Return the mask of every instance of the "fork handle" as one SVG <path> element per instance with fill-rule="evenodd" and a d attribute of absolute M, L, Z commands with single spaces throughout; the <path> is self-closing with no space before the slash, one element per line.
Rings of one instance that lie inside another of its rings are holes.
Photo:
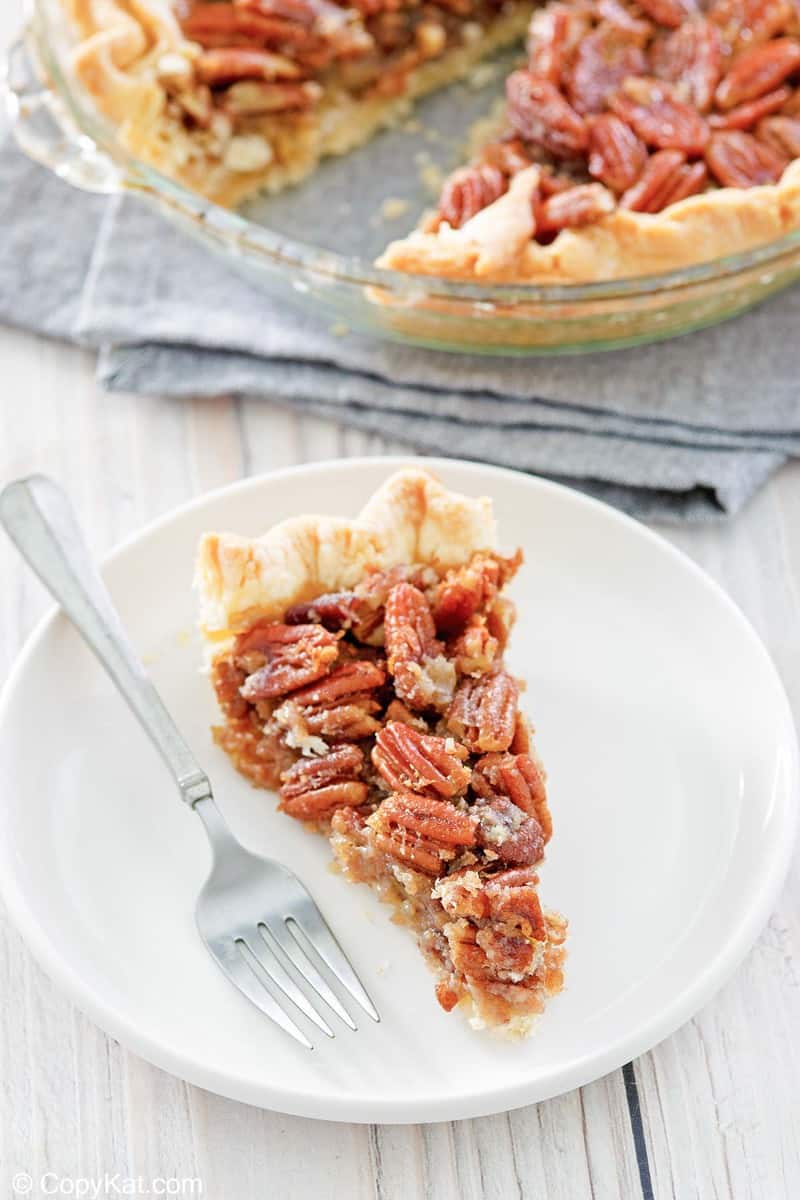
<path fill-rule="evenodd" d="M 0 521 L 14 543 L 100 661 L 168 765 L 185 800 L 191 807 L 212 795 L 211 786 L 162 701 L 130 643 L 105 586 L 91 558 L 67 496 L 57 484 L 45 476 L 35 475 L 10 483 L 0 494 Z"/>

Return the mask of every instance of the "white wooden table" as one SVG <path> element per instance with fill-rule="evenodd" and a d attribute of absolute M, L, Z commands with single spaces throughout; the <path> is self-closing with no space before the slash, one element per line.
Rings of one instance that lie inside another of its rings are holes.
<path fill-rule="evenodd" d="M 0 1198 L 12 1197 L 11 1176 L 21 1170 L 68 1195 L 69 1180 L 112 1178 L 98 1195 L 104 1200 L 124 1178 L 200 1178 L 209 1200 L 324 1200 L 479 1200 L 576 1200 L 725 1198 L 771 1200 L 800 1197 L 800 868 L 796 868 L 765 932 L 734 978 L 714 1000 L 678 1033 L 630 1066 L 567 1096 L 504 1115 L 456 1123 L 408 1127 L 337 1125 L 271 1114 L 211 1095 L 171 1077 L 125 1050 L 72 1007 L 35 965 L 14 928 L 0 911 Z M 103 395 L 94 384 L 92 355 L 9 330 L 0 330 L 0 480 L 37 469 L 54 475 L 69 489 L 98 555 L 151 518 L 196 494 L 252 473 L 325 458 L 396 452 L 400 447 L 316 420 L 300 419 L 262 400 L 178 401 Z M 751 618 L 777 663 L 796 712 L 800 713 L 800 463 L 784 469 L 735 521 L 717 529 L 661 530 L 721 582 Z M 46 606 L 46 597 L 2 538 L 0 544 L 0 669 L 4 676 L 23 639 Z M 21 0 L 6 0 L 0 12 L 0 45 L 18 23 Z"/>

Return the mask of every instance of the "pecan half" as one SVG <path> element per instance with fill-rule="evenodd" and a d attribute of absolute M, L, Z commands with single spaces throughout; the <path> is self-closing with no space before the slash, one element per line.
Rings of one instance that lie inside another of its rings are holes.
<path fill-rule="evenodd" d="M 474 618 L 459 636 L 447 643 L 447 655 L 454 664 L 458 674 L 474 676 L 485 674 L 493 668 L 501 650 L 501 639 L 492 631 L 488 617 L 479 616 Z"/>
<path fill-rule="evenodd" d="M 796 19 L 796 10 L 792 0 L 713 0 L 708 11 L 708 18 L 719 27 L 726 42 L 734 52 L 751 48 L 787 31 Z"/>
<path fill-rule="evenodd" d="M 387 673 L 376 663 L 357 660 L 337 666 L 323 679 L 295 691 L 275 713 L 275 720 L 293 734 L 291 743 L 302 747 L 309 735 L 335 741 L 354 741 L 370 736 L 380 728 L 380 722 L 374 718 L 381 708 L 373 693 L 385 683 Z"/>
<path fill-rule="evenodd" d="M 484 878 L 475 870 L 457 871 L 437 883 L 432 894 L 455 919 L 443 927 L 454 967 L 468 979 L 506 980 L 518 984 L 539 970 L 547 940 L 547 926 L 536 891 L 537 877 L 530 868 L 513 868 Z"/>
<path fill-rule="evenodd" d="M 267 113 L 306 109 L 318 102 L 322 95 L 322 90 L 319 84 L 313 81 L 299 82 L 274 81 L 270 82 L 249 79 L 233 84 L 224 94 L 221 110 L 233 118 L 262 115 Z"/>
<path fill-rule="evenodd" d="M 506 177 L 500 169 L 487 163 L 461 168 L 452 173 L 443 186 L 439 201 L 439 218 L 456 230 L 506 192 L 508 184 Z"/>
<path fill-rule="evenodd" d="M 605 107 L 607 100 L 628 77 L 643 74 L 647 69 L 647 61 L 639 39 L 610 24 L 602 24 L 582 39 L 577 48 L 567 82 L 567 93 L 575 110 L 582 114 L 600 113 Z"/>
<path fill-rule="evenodd" d="M 590 174 L 618 193 L 624 192 L 636 182 L 645 166 L 647 159 L 647 151 L 644 144 L 627 124 L 612 113 L 604 113 L 595 118 L 590 122 L 588 170 Z"/>
<path fill-rule="evenodd" d="M 361 779 L 364 763 L 364 754 L 358 747 L 349 745 L 338 747 L 325 756 L 316 758 L 302 758 L 282 774 L 280 809 L 289 815 L 302 820 L 318 820 L 327 817 L 336 809 L 342 807 L 357 807 L 365 803 L 368 797 L 368 786 Z"/>
<path fill-rule="evenodd" d="M 376 848 L 388 856 L 425 874 L 435 876 L 441 874 L 460 852 L 475 845 L 476 818 L 448 802 L 409 792 L 402 792 L 388 796 L 369 819 Z"/>
<path fill-rule="evenodd" d="M 498 797 L 505 797 L 524 812 L 535 818 L 541 828 L 545 843 L 550 839 L 552 832 L 552 820 L 548 805 L 544 771 L 528 753 L 487 754 L 479 760 L 473 772 L 472 787 L 477 796 L 490 801 Z"/>
<path fill-rule="evenodd" d="M 489 801 L 478 802 L 471 810 L 478 820 L 477 844 L 487 852 L 487 857 L 495 858 L 508 865 L 519 866 L 535 865 L 543 858 L 545 841 L 542 830 L 536 818 L 525 812 L 506 797 L 498 796 Z"/>
<path fill-rule="evenodd" d="M 522 551 L 507 559 L 498 555 L 482 553 L 475 554 L 467 564 L 450 570 L 434 589 L 431 598 L 431 607 L 437 634 L 448 639 L 463 631 L 475 613 L 490 606 L 501 589 L 513 578 L 522 562 Z"/>
<path fill-rule="evenodd" d="M 473 868 L 465 868 L 453 872 L 437 882 L 433 894 L 449 915 L 477 921 L 498 920 L 517 925 L 526 936 L 541 941 L 546 937 L 546 927 L 537 893 L 538 877 L 532 867 L 519 867 L 483 875 Z"/>
<path fill-rule="evenodd" d="M 722 73 L 723 55 L 723 43 L 718 27 L 703 17 L 687 21 L 683 25 L 654 43 L 651 53 L 651 63 L 653 74 L 659 78 L 675 83 L 681 83 L 688 91 L 690 100 L 700 112 L 707 112 L 713 103 L 714 93 Z"/>
<path fill-rule="evenodd" d="M 423 593 L 411 584 L 403 582 L 393 587 L 387 599 L 384 618 L 386 647 L 389 670 L 394 677 L 394 685 L 397 696 L 413 709 L 433 708 L 442 711 L 450 702 L 455 684 L 455 667 L 441 654 L 442 644 L 437 640 L 434 623 L 429 604 Z"/>
<path fill-rule="evenodd" d="M 662 150 L 650 157 L 638 181 L 621 196 L 619 203 L 621 208 L 639 212 L 656 213 L 671 204 L 703 190 L 707 180 L 707 171 L 704 163 L 700 162 L 688 165 L 684 154 L 677 150 Z"/>
<path fill-rule="evenodd" d="M 560 3 L 551 3 L 536 13 L 531 23 L 527 47 L 529 59 L 528 65 L 531 73 L 556 86 L 560 84 L 570 46 L 572 17 L 568 5 Z"/>
<path fill-rule="evenodd" d="M 297 44 L 308 41 L 311 35 L 307 23 L 275 13 L 267 13 L 237 5 L 210 2 L 194 5 L 182 22 L 183 31 L 187 37 L 205 47 L 218 47 L 223 49 L 253 45 L 292 43 Z"/>
<path fill-rule="evenodd" d="M 372 762 L 391 789 L 395 791 L 412 791 L 422 794 L 452 798 L 465 793 L 471 777 L 471 770 L 463 764 L 468 755 L 467 750 L 454 740 L 421 733 L 409 726 L 398 722 L 390 722 L 377 734 L 372 752 Z"/>
<path fill-rule="evenodd" d="M 469 677 L 462 681 L 445 716 L 446 727 L 462 742 L 475 752 L 496 752 L 508 750 L 514 736 L 517 716 L 518 687 L 514 679 L 504 671 L 474 679 Z"/>
<path fill-rule="evenodd" d="M 682 3 L 678 0 L 638 0 L 639 7 L 656 23 L 671 28 L 678 28 L 695 6 Z"/>
<path fill-rule="evenodd" d="M 713 133 L 706 154 L 706 161 L 711 172 L 723 186 L 744 188 L 775 183 L 779 180 L 789 161 L 787 157 L 746 132 L 732 130 Z"/>
<path fill-rule="evenodd" d="M 578 227 L 595 222 L 614 211 L 615 201 L 611 192 L 600 183 L 590 183 L 576 186 L 549 197 L 535 207 L 536 236 L 556 234 L 564 229 Z"/>
<path fill-rule="evenodd" d="M 216 86 L 243 80 L 264 81 L 295 79 L 301 74 L 298 66 L 284 56 L 266 50 L 237 47 L 229 47 L 206 50 L 196 61 L 196 73 L 201 82 Z"/>
<path fill-rule="evenodd" d="M 740 105 L 722 114 L 712 114 L 709 118 L 709 125 L 714 128 L 746 130 L 751 128 L 763 118 L 782 109 L 792 95 L 790 87 L 782 87 L 759 98 Z"/>
<path fill-rule="evenodd" d="M 267 661 L 249 674 L 241 689 L 241 696 L 250 701 L 272 698 L 288 693 L 327 674 L 339 654 L 336 635 L 316 625 L 287 626 L 278 622 L 258 626 L 237 640 L 234 655 L 235 660 L 245 654 L 263 656 Z"/>
<path fill-rule="evenodd" d="M 756 130 L 756 137 L 779 155 L 791 158 L 800 157 L 800 119 L 786 116 L 777 116 L 765 119 L 760 122 Z"/>
<path fill-rule="evenodd" d="M 536 143 L 558 158 L 571 158 L 585 150 L 588 138 L 586 123 L 564 98 L 554 85 L 526 70 L 518 70 L 508 77 L 506 87 L 509 119 L 513 128 L 524 140 Z"/>
<path fill-rule="evenodd" d="M 800 70 L 800 44 L 792 38 L 778 38 L 744 52 L 737 57 L 716 89 L 715 97 L 717 105 L 723 109 L 728 109 L 759 97 L 778 88 L 789 76 Z"/>
<path fill-rule="evenodd" d="M 708 125 L 696 110 L 678 98 L 675 86 L 654 78 L 639 77 L 625 80 L 620 90 L 610 97 L 609 106 L 622 120 L 626 121 L 645 143 L 658 149 L 677 149 L 688 155 L 702 154 L 709 137 Z"/>
<path fill-rule="evenodd" d="M 331 631 L 348 630 L 366 617 L 364 599 L 354 592 L 324 593 L 312 600 L 295 604 L 286 611 L 284 621 L 290 625 L 313 623 L 322 625 Z"/>

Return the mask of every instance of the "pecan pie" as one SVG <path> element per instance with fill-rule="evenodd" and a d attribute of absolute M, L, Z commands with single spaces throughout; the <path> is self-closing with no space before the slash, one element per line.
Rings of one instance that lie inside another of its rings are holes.
<path fill-rule="evenodd" d="M 471 280 L 542 283 L 586 282 L 660 273 L 770 242 L 800 227 L 800 8 L 797 0 L 552 0 L 532 14 L 530 0 L 63 0 L 81 31 L 75 70 L 133 151 L 193 188 L 222 203 L 233 205 L 259 189 L 277 190 L 311 173 L 323 155 L 344 153 L 396 117 L 412 99 L 467 73 L 482 56 L 522 36 L 530 18 L 526 60 L 507 80 L 505 110 L 494 137 L 445 182 L 436 210 L 409 236 L 388 246 L 378 265 L 411 272 Z"/>
<path fill-rule="evenodd" d="M 497 553 L 491 503 L 451 493 L 426 472 L 409 469 L 392 476 L 353 521 L 318 516 L 285 521 L 257 540 L 207 533 L 200 545 L 197 576 L 201 597 L 201 622 L 211 650 L 211 676 L 223 717 L 213 736 L 253 785 L 278 791 L 281 811 L 328 837 L 339 868 L 351 881 L 369 883 L 395 910 L 395 919 L 414 928 L 424 956 L 437 974 L 436 995 L 445 1011 L 461 1006 L 476 1027 L 489 1026 L 514 1035 L 525 1034 L 548 997 L 561 990 L 566 920 L 540 904 L 538 873 L 552 829 L 543 768 L 533 748 L 531 727 L 519 707 L 520 686 L 503 661 L 515 614 L 504 589 L 521 565 L 521 552 L 507 558 Z"/>

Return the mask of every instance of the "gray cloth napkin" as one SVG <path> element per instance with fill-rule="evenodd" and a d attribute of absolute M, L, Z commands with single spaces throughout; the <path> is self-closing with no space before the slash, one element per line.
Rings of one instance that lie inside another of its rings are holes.
<path fill-rule="evenodd" d="M 676 520 L 706 520 L 737 511 L 787 457 L 800 452 L 800 392 L 797 382 L 800 288 L 787 292 L 726 325 L 653 346 L 602 354 L 544 359 L 504 359 L 434 353 L 335 332 L 314 316 L 274 303 L 206 249 L 164 221 L 149 205 L 134 197 L 92 197 L 74 191 L 5 145 L 0 154 L 0 320 L 100 348 L 98 375 L 109 390 L 168 395 L 235 393 L 262 396 L 297 410 L 391 436 L 425 452 L 457 455 L 535 471 L 570 482 L 637 515 Z"/>

